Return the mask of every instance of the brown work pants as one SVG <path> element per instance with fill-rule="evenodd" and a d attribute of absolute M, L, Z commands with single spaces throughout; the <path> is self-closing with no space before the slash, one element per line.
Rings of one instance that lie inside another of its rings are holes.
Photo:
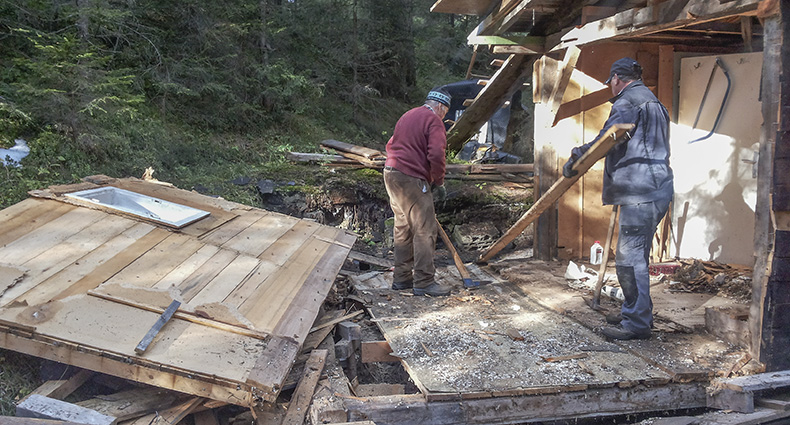
<path fill-rule="evenodd" d="M 388 166 L 384 171 L 384 181 L 394 215 L 394 282 L 406 282 L 413 281 L 414 287 L 424 288 L 433 283 L 435 274 L 434 257 L 437 233 L 437 227 L 431 189 L 425 180 L 409 176 Z"/>

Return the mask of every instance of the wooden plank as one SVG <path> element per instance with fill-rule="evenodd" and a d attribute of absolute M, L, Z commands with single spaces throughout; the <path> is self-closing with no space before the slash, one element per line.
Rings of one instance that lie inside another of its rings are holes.
<path fill-rule="evenodd" d="M 283 383 L 289 372 L 297 355 L 299 347 L 297 343 L 290 339 L 277 337 L 273 337 L 267 341 L 264 350 L 257 359 L 255 364 L 249 373 L 246 382 L 253 386 L 253 395 L 270 402 L 275 401 Z"/>
<path fill-rule="evenodd" d="M 55 219 L 72 210 L 74 207 L 53 201 L 29 198 L 21 202 L 1 211 L 0 212 L 0 247 L 8 244 L 14 241 L 20 237 Z"/>
<path fill-rule="evenodd" d="M 61 243 L 68 238 L 94 223 L 105 218 L 105 213 L 84 208 L 71 207 L 69 211 L 29 232 L 24 236 L 0 248 L 0 256 L 6 264 L 22 264 Z"/>
<path fill-rule="evenodd" d="M 191 305 L 196 306 L 217 302 L 221 302 L 253 272 L 260 262 L 257 258 L 245 255 L 239 255 L 200 291 L 193 297 L 188 300 Z"/>
<path fill-rule="evenodd" d="M 546 209 L 550 206 L 576 182 L 593 164 L 606 155 L 611 148 L 621 141 L 627 130 L 633 129 L 633 124 L 616 124 L 611 128 L 580 158 L 575 162 L 573 169 L 579 173 L 571 178 L 560 177 L 545 194 L 543 194 L 517 222 L 478 258 L 477 262 L 485 262 L 489 260 L 516 237 Z"/>
<path fill-rule="evenodd" d="M 218 379 L 219 375 L 209 377 L 192 371 L 191 378 L 186 378 L 187 372 L 158 364 L 138 361 L 134 362 L 127 356 L 110 353 L 86 346 L 78 346 L 67 341 L 57 340 L 41 335 L 34 339 L 29 339 L 15 330 L 0 327 L 0 347 L 59 362 L 66 362 L 74 366 L 93 370 L 107 374 L 181 392 L 199 395 L 235 404 L 249 405 L 248 396 L 252 390 L 248 384 Z"/>
<path fill-rule="evenodd" d="M 260 288 L 255 297 L 246 300 L 238 307 L 242 314 L 255 324 L 257 329 L 271 331 L 287 309 L 298 291 L 312 271 L 315 266 L 329 248 L 331 244 L 312 238 L 298 248 L 299 249 L 286 264 L 276 270 L 266 281 L 267 285 Z M 313 323 L 311 318 L 309 323 Z"/>
<path fill-rule="evenodd" d="M 224 270 L 230 264 L 237 258 L 239 254 L 235 252 L 227 250 L 219 250 L 209 259 L 187 278 L 178 284 L 177 288 L 181 293 L 181 295 L 186 302 L 190 302 L 193 297 L 201 291 Z"/>
<path fill-rule="evenodd" d="M 143 416 L 133 420 L 123 422 L 122 425 L 168 425 L 177 424 L 183 419 L 194 411 L 206 399 L 199 397 L 194 397 L 180 404 L 163 411 Z"/>
<path fill-rule="evenodd" d="M 105 415 L 90 409 L 79 406 L 59 400 L 46 397 L 34 393 L 16 406 L 16 416 L 43 418 L 46 419 L 69 420 L 88 425 L 116 425 L 117 418 Z"/>
<path fill-rule="evenodd" d="M 111 394 L 103 395 L 75 403 L 80 406 L 93 410 L 106 415 L 115 417 L 120 421 L 125 421 L 143 416 L 158 411 L 167 409 L 186 397 L 184 394 L 156 387 L 146 386 Z"/>
<path fill-rule="evenodd" d="M 220 246 L 241 232 L 253 223 L 270 213 L 262 210 L 252 210 L 243 212 L 239 215 L 206 233 L 200 236 L 200 239 L 213 245 Z"/>
<path fill-rule="evenodd" d="M 222 318 L 212 317 L 207 317 L 202 310 L 199 309 L 192 313 L 188 312 L 176 311 L 174 315 L 175 318 L 237 334 L 265 340 L 269 335 L 249 328 L 244 324 L 221 321 Z M 110 301 L 161 314 L 166 310 L 149 303 L 142 303 L 138 300 L 124 298 L 113 293 L 113 289 L 117 289 L 118 287 L 109 288 L 102 286 L 99 290 L 89 291 L 88 295 L 95 296 Z M 170 297 L 166 292 L 162 294 Z"/>
<path fill-rule="evenodd" d="M 0 416 L 0 424 L 7 425 L 82 425 L 75 422 L 68 421 L 64 421 L 48 419 L 30 418 L 11 416 Z"/>
<path fill-rule="evenodd" d="M 769 372 L 733 378 L 725 380 L 719 382 L 723 387 L 738 391 L 750 392 L 768 390 L 786 387 L 790 387 L 790 370 L 784 370 L 786 371 Z"/>
<path fill-rule="evenodd" d="M 222 245 L 223 248 L 236 250 L 251 256 L 257 257 L 279 238 L 295 226 L 303 221 L 296 218 L 281 214 L 272 213 L 262 217 L 245 229 Z M 319 224 L 313 223 L 317 228 Z"/>
<path fill-rule="evenodd" d="M 369 264 L 387 268 L 390 268 L 394 266 L 394 261 L 385 258 L 377 257 L 366 254 L 353 250 L 351 250 L 348 255 L 349 259 L 355 260 Z"/>
<path fill-rule="evenodd" d="M 304 373 L 298 384 L 296 389 L 292 396 L 287 413 L 283 421 L 282 425 L 302 425 L 318 381 L 323 371 L 327 355 L 327 350 L 314 350 L 311 354 L 305 366 Z"/>
<path fill-rule="evenodd" d="M 560 42 L 553 46 L 551 41 L 547 41 L 547 51 L 559 51 L 571 46 L 577 46 L 609 40 L 619 40 L 643 36 L 660 32 L 713 21 L 732 16 L 755 14 L 760 0 L 748 0 L 737 2 L 726 3 L 703 0 L 671 0 L 658 5 L 658 14 L 654 14 L 651 8 L 648 13 L 638 13 L 639 9 L 631 9 L 603 19 L 573 29 L 562 36 Z M 550 40 L 556 38 L 549 36 Z"/>
<path fill-rule="evenodd" d="M 329 139 L 320 142 L 321 146 L 339 151 L 358 155 L 368 159 L 372 159 L 385 157 L 384 153 L 378 150 L 355 145 L 340 141 Z"/>
<path fill-rule="evenodd" d="M 314 236 L 321 226 L 316 223 L 306 220 L 301 220 L 279 237 L 272 243 L 267 245 L 258 257 L 263 260 L 269 261 L 278 266 L 285 265 L 304 243 Z"/>
<path fill-rule="evenodd" d="M 548 103 L 551 114 L 555 116 L 561 104 L 571 78 L 572 73 L 576 65 L 581 51 L 578 47 L 572 46 L 567 49 L 563 61 L 559 70 L 560 76 L 555 80 L 555 84 L 549 97 Z"/>
<path fill-rule="evenodd" d="M 613 416 L 643 411 L 670 410 L 701 407 L 705 404 L 704 385 L 692 383 L 657 387 L 607 388 L 597 389 L 595 398 L 585 391 L 567 392 L 532 396 L 510 397 L 504 403 L 502 398 L 487 398 L 464 400 L 462 404 L 457 400 L 428 402 L 422 394 L 361 398 L 344 398 L 350 421 L 367 420 L 384 423 L 396 423 L 400 425 L 446 425 L 462 423 L 527 423 L 545 421 L 544 419 L 578 421 L 588 418 L 593 419 L 608 415 Z"/>
<path fill-rule="evenodd" d="M 97 286 L 104 280 L 133 260 L 131 256 L 138 255 L 163 239 L 170 233 L 146 223 L 138 223 L 131 228 L 106 242 L 51 276 L 44 274 L 34 277 L 35 286 L 15 299 L 30 305 L 42 304 L 53 299 L 60 299 L 77 293 L 84 292 Z M 130 256 L 123 255 L 127 251 Z"/>
<path fill-rule="evenodd" d="M 335 233 L 333 241 L 337 244 L 330 245 L 325 253 L 318 262 L 313 266 L 312 271 L 305 279 L 303 284 L 290 302 L 290 307 L 281 317 L 273 331 L 276 335 L 290 336 L 302 342 L 306 337 L 318 311 L 329 293 L 343 262 L 356 238 L 353 234 L 335 229 L 323 229 L 328 234 Z M 324 233 L 320 232 L 317 237 L 321 237 Z"/>
<path fill-rule="evenodd" d="M 178 287 L 196 273 L 199 269 L 216 255 L 220 248 L 213 245 L 204 245 L 192 255 L 157 282 L 151 288 L 166 290 L 171 287 Z"/>
<path fill-rule="evenodd" d="M 178 300 L 173 300 L 166 310 L 162 313 L 154 324 L 135 348 L 135 352 L 139 355 L 142 355 L 147 349 L 154 339 L 165 325 L 171 318 L 181 304 Z"/>
<path fill-rule="evenodd" d="M 38 394 L 50 398 L 62 400 L 71 394 L 95 374 L 95 372 L 85 369 L 83 369 L 67 379 L 51 380 L 45 382 L 34 390 L 31 394 Z"/>
<path fill-rule="evenodd" d="M 387 341 L 362 341 L 360 352 L 362 363 L 381 362 L 399 362 L 400 358 L 391 355 L 392 349 Z"/>
<path fill-rule="evenodd" d="M 167 238 L 141 255 L 111 278 L 105 281 L 109 284 L 123 284 L 129 286 L 137 286 L 145 288 L 150 288 L 201 248 L 204 244 L 190 236 L 172 232 Z"/>
<path fill-rule="evenodd" d="M 523 55 L 511 55 L 502 67 L 496 71 L 489 84 L 485 86 L 477 96 L 475 101 L 453 125 L 448 132 L 447 139 L 447 150 L 456 152 L 482 125 L 509 96 L 515 88 L 521 84 L 522 80 L 531 69 L 534 58 Z"/>
<path fill-rule="evenodd" d="M 612 96 L 610 87 L 605 87 L 597 91 L 585 95 L 579 98 L 567 102 L 560 105 L 554 118 L 553 126 L 562 120 L 592 109 L 607 102 Z"/>
<path fill-rule="evenodd" d="M 749 392 L 743 392 L 725 388 L 708 394 L 707 399 L 707 407 L 722 410 L 729 410 L 742 413 L 750 413 L 754 411 L 754 394 Z"/>
<path fill-rule="evenodd" d="M 4 293 L 2 298 L 12 300 L 34 288 L 40 283 L 74 263 L 102 245 L 128 230 L 137 222 L 117 216 L 108 216 L 86 227 L 57 244 L 22 264 L 23 267 L 30 270 L 29 277 Z"/>

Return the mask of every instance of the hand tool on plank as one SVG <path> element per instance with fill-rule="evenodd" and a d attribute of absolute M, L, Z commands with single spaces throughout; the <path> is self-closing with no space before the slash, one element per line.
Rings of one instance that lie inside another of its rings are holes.
<path fill-rule="evenodd" d="M 599 269 L 597 282 L 593 294 L 593 298 L 590 302 L 590 307 L 594 310 L 598 311 L 601 310 L 600 303 L 600 298 L 601 292 L 604 282 L 605 273 L 608 261 L 610 249 L 619 208 L 619 205 L 614 205 L 611 212 L 607 236 L 603 250 L 603 255 L 601 264 Z"/>
<path fill-rule="evenodd" d="M 437 218 L 438 233 L 452 255 L 455 265 L 459 272 L 462 278 L 464 287 L 467 288 L 474 288 L 480 285 L 480 281 L 474 281 L 469 273 L 447 234 L 446 233 L 441 224 Z"/>

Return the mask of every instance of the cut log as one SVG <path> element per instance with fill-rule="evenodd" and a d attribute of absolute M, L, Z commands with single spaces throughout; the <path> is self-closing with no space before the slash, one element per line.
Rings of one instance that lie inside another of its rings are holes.
<path fill-rule="evenodd" d="M 320 145 L 323 147 L 333 149 L 337 151 L 358 155 L 370 160 L 374 160 L 386 156 L 381 151 L 365 147 L 363 147 L 340 141 L 329 139 L 321 141 Z"/>
<path fill-rule="evenodd" d="M 560 177 L 544 195 L 539 198 L 525 214 L 502 236 L 478 258 L 477 263 L 485 263 L 519 235 L 530 224 L 540 216 L 542 212 L 552 205 L 596 162 L 607 154 L 609 150 L 621 141 L 628 130 L 633 128 L 634 124 L 615 124 L 583 155 L 575 162 L 573 169 L 579 173 L 571 178 Z"/>

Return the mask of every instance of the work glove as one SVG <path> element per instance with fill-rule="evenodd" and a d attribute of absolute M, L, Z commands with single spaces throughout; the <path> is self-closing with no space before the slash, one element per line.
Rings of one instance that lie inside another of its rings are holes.
<path fill-rule="evenodd" d="M 578 174 L 578 171 L 571 168 L 573 167 L 575 160 L 573 156 L 564 164 L 563 168 L 562 173 L 565 178 L 571 178 Z"/>
<path fill-rule="evenodd" d="M 446 199 L 447 194 L 446 189 L 444 185 L 440 185 L 436 186 L 436 184 L 433 188 L 433 198 L 434 202 L 444 202 Z"/>

